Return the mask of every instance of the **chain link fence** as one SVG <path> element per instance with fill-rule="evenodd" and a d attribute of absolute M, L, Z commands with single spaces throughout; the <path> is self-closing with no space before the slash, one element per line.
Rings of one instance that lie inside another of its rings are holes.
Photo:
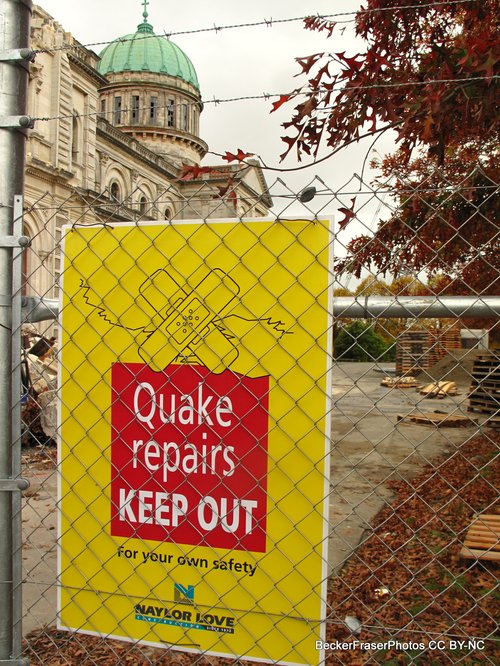
<path fill-rule="evenodd" d="M 23 572 L 16 584 L 15 627 L 23 627 L 23 654 L 30 664 L 235 664 L 241 662 L 356 664 L 498 664 L 499 448 L 500 399 L 499 330 L 496 316 L 485 316 L 480 304 L 498 295 L 498 224 L 494 215 L 498 186 L 479 169 L 453 182 L 443 172 L 432 172 L 420 183 L 394 176 L 373 186 L 357 175 L 337 191 L 317 177 L 299 193 L 278 178 L 268 189 L 274 203 L 272 221 L 256 233 L 255 201 L 215 190 L 201 179 L 198 191 L 185 200 L 172 189 L 147 202 L 139 190 L 120 202 L 108 191 L 91 200 L 77 190 L 62 202 L 52 193 L 24 204 L 24 230 L 32 245 L 14 258 L 23 277 L 13 298 L 31 322 L 16 326 L 14 378 L 21 378 L 22 433 L 12 449 L 30 486 L 22 495 L 22 543 L 14 543 L 14 559 Z M 450 296 L 478 297 L 457 319 L 448 308 L 431 310 Z M 365 317 L 331 314 L 337 299 L 363 305 Z M 60 322 L 34 314 L 40 298 L 48 305 L 61 301 Z M 403 316 L 394 305 L 398 299 L 422 303 L 419 314 Z M 386 302 L 386 309 L 371 318 L 369 304 Z M 161 220 L 165 200 L 172 210 L 172 220 Z M 195 516 L 190 503 L 202 498 L 202 509 Z M 334 236 L 324 219 L 335 215 Z M 226 371 L 237 381 L 219 384 Z M 210 219 L 203 204 L 211 201 Z"/>

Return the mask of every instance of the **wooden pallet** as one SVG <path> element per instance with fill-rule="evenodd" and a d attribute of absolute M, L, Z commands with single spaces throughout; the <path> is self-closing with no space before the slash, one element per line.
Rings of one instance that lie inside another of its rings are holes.
<path fill-rule="evenodd" d="M 429 332 L 425 330 L 409 330 L 402 334 L 398 340 L 396 350 L 396 375 L 401 376 L 413 372 L 418 372 L 428 368 L 428 355 L 430 343 L 429 336 Z"/>
<path fill-rule="evenodd" d="M 484 384 L 475 386 L 471 386 L 471 396 L 476 396 L 480 398 L 483 398 L 499 405 L 500 407 L 500 390 L 496 387 L 489 387 Z"/>
<path fill-rule="evenodd" d="M 468 411 L 475 411 L 489 414 L 496 415 L 500 413 L 500 407 L 493 407 L 491 403 L 486 402 L 477 400 L 474 398 L 469 398 L 469 402 Z"/>
<path fill-rule="evenodd" d="M 467 532 L 460 555 L 467 559 L 500 561 L 500 514 L 476 514 Z"/>
<path fill-rule="evenodd" d="M 396 373 L 400 375 L 427 370 L 453 349 L 461 348 L 460 325 L 456 323 L 448 324 L 442 328 L 438 329 L 412 329 L 404 332 L 398 339 L 396 349 Z"/>
<path fill-rule="evenodd" d="M 435 427 L 465 427 L 473 425 L 477 425 L 478 421 L 477 419 L 465 416 L 439 413 L 421 413 L 419 414 L 397 415 L 397 421 L 410 421 L 420 425 L 431 425 Z"/>
<path fill-rule="evenodd" d="M 492 416 L 487 419 L 486 420 L 483 424 L 484 425 L 495 430 L 500 430 L 500 416 Z"/>
<path fill-rule="evenodd" d="M 469 404 L 468 411 L 477 411 L 495 416 L 500 411 L 500 362 L 499 357 L 492 352 L 479 354 L 475 359 L 472 372 L 472 381 L 469 390 Z"/>

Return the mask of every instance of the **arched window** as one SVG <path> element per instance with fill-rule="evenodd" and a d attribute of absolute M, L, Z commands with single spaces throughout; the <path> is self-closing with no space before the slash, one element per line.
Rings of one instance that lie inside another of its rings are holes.
<path fill-rule="evenodd" d="M 172 209 L 167 207 L 165 210 L 165 215 L 164 213 L 165 220 L 169 221 L 172 220 L 173 216 L 173 214 Z"/>
<path fill-rule="evenodd" d="M 119 184 L 115 181 L 111 184 L 110 188 L 110 192 L 111 198 L 118 202 L 122 201 L 121 200 L 121 195 L 120 188 Z"/>
<path fill-rule="evenodd" d="M 145 196 L 142 196 L 140 199 L 139 208 L 141 216 L 143 216 L 146 214 L 147 208 L 147 200 Z"/>

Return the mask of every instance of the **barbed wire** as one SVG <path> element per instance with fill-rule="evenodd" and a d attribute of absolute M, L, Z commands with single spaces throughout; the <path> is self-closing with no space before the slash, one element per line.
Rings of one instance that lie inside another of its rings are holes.
<path fill-rule="evenodd" d="M 191 107 L 195 106 L 212 104 L 217 105 L 242 101 L 267 100 L 275 97 L 279 98 L 288 96 L 292 99 L 299 96 L 305 96 L 326 91 L 323 87 L 305 91 L 297 90 L 284 93 L 265 93 L 227 98 L 218 98 L 201 100 L 196 102 L 180 102 L 173 105 L 165 104 L 156 106 L 156 110 L 164 110 L 172 107 L 186 105 Z M 328 89 L 328 92 L 337 92 L 353 90 L 381 89 L 414 86 L 421 86 L 454 83 L 466 83 L 483 80 L 497 80 L 500 75 L 492 75 L 463 78 L 447 79 L 431 79 L 424 81 L 413 81 L 393 83 L 384 83 L 361 86 L 341 86 Z M 94 116 L 101 117 L 138 111 L 148 110 L 152 107 L 148 106 L 121 108 L 120 110 L 98 111 L 83 113 L 64 114 L 53 116 L 46 116 L 32 117 L 32 121 L 43 122 L 68 119 L 76 117 L 89 117 Z M 333 107 L 326 107 L 318 110 L 326 110 Z"/>
<path fill-rule="evenodd" d="M 440 0 L 442 1 L 423 4 L 419 3 L 402 7 L 398 6 L 383 7 L 345 12 L 341 12 L 330 14 L 310 14 L 303 16 L 278 19 L 265 19 L 258 21 L 218 26 L 214 25 L 210 27 L 176 31 L 164 31 L 160 34 L 168 39 L 175 36 L 205 33 L 213 32 L 216 34 L 224 30 L 230 30 L 265 26 L 272 27 L 277 24 L 289 23 L 303 21 L 308 18 L 314 18 L 330 20 L 350 16 L 379 13 L 396 10 L 421 9 L 451 5 L 467 4 L 476 0 Z M 114 42 L 125 43 L 139 38 L 135 35 L 131 37 L 123 37 L 105 41 L 93 42 L 85 44 L 67 44 L 57 47 L 35 50 L 34 53 L 51 53 L 68 50 L 76 50 L 83 48 L 108 45 Z M 160 36 L 156 34 L 140 35 L 140 39 L 148 39 Z M 353 19 L 345 22 L 353 22 Z"/>
<path fill-rule="evenodd" d="M 96 207 L 103 206 L 107 208 L 124 209 L 130 207 L 136 207 L 140 205 L 153 207 L 166 204 L 182 204 L 194 201 L 205 201 L 201 198 L 191 197 L 158 199 L 132 200 L 132 195 L 147 194 L 141 187 L 137 187 L 121 201 L 113 201 L 103 198 L 97 198 L 91 203 L 76 205 L 63 205 L 47 206 L 36 202 L 32 205 L 27 205 L 25 212 L 40 210 L 46 211 L 69 210 L 91 210 Z M 376 189 L 377 194 L 408 195 L 428 194 L 432 193 L 455 194 L 462 191 L 493 190 L 500 190 L 500 185 L 477 185 L 465 186 L 460 184 L 455 186 L 442 187 L 406 188 L 400 189 L 396 192 L 392 189 Z M 374 189 L 366 189 L 364 190 L 352 190 L 344 191 L 340 190 L 328 192 L 317 191 L 313 197 L 329 197 L 340 200 L 339 197 L 356 196 L 373 196 Z M 257 202 L 265 196 L 269 196 L 275 199 L 295 199 L 300 202 L 299 198 L 302 190 L 294 194 L 277 194 L 270 192 L 254 197 L 240 197 L 242 201 L 248 201 Z M 201 184 L 209 188 L 210 184 L 200 178 Z M 99 197 L 106 197 L 106 191 L 99 193 Z M 190 181 L 178 181 L 185 185 L 194 182 Z M 231 191 L 235 190 L 239 184 L 239 180 Z M 74 196 L 82 196 L 76 192 Z M 162 195 L 168 193 L 168 188 Z M 173 191 L 177 197 L 177 191 Z M 224 198 L 221 194 L 220 199 Z"/>

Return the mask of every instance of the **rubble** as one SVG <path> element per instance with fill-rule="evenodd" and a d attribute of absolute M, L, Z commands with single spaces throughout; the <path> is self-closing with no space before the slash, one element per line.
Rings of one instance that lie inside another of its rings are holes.
<path fill-rule="evenodd" d="M 23 444 L 44 443 L 54 439 L 57 431 L 57 387 L 58 365 L 57 350 L 54 345 L 55 338 L 48 339 L 40 335 L 33 325 L 29 324 L 23 326 L 22 333 L 24 349 L 22 359 L 23 382 L 24 394 L 21 401 L 22 405 Z M 33 350 L 37 353 L 29 353 Z"/>

